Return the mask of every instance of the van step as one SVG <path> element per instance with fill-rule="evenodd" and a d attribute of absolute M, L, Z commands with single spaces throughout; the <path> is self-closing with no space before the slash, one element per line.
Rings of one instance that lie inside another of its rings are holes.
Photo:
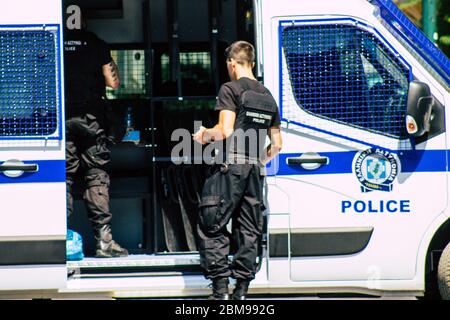
<path fill-rule="evenodd" d="M 189 272 L 200 273 L 200 258 L 198 254 L 190 254 L 188 255 L 129 255 L 128 257 L 108 258 L 86 258 L 80 261 L 68 261 L 67 265 L 69 273 L 74 272 L 81 274 L 125 273 L 142 272 Z"/>

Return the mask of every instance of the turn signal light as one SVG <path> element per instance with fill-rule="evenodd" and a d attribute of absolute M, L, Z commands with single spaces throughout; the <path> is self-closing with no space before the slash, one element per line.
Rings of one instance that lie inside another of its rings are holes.
<path fill-rule="evenodd" d="M 417 133 L 418 129 L 417 123 L 416 123 L 415 119 L 411 116 L 407 115 L 406 118 L 406 126 L 408 134 L 412 135 L 413 134 Z"/>

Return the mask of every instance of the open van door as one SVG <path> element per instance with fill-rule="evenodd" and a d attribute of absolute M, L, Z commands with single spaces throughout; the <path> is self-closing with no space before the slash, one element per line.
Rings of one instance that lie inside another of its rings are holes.
<path fill-rule="evenodd" d="M 61 0 L 14 0 L 0 3 L 0 291 L 57 289 L 64 287 L 67 275 L 65 263 L 66 217 L 64 116 L 63 108 L 62 17 Z"/>
<path fill-rule="evenodd" d="M 402 41 L 387 29 L 387 17 L 380 17 L 378 8 L 367 1 L 321 1 L 317 4 L 285 1 L 263 5 L 264 21 L 270 21 L 270 27 L 266 25 L 264 39 L 266 61 L 272 56 L 272 62 L 280 68 L 265 69 L 265 78 L 273 91 L 278 94 L 283 124 L 284 149 L 279 158 L 279 168 L 275 184 L 289 196 L 289 245 L 290 277 L 292 281 L 358 281 L 377 280 L 412 279 L 416 276 L 418 250 L 424 231 L 447 206 L 446 144 L 444 114 L 443 86 L 425 68 L 426 63 L 417 59 Z M 418 102 L 412 100 L 415 80 L 422 82 L 428 97 L 432 96 L 429 106 L 434 115 L 429 132 L 419 137 L 410 136 L 405 128 L 408 106 Z M 398 28 L 423 47 L 431 47 L 424 37 L 417 36 L 418 30 L 408 24 Z M 380 11 L 389 16 L 394 27 L 400 11 L 393 4 Z"/>

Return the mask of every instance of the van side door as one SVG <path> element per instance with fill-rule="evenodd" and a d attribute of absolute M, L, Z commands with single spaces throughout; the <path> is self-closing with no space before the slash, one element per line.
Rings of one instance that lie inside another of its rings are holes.
<path fill-rule="evenodd" d="M 273 17 L 271 21 L 272 33 L 264 38 L 277 48 L 273 60 L 279 66 L 278 79 L 273 81 L 279 100 L 283 124 L 284 142 L 283 152 L 279 157 L 279 167 L 276 173 L 276 185 L 289 196 L 289 250 L 286 254 L 290 262 L 290 278 L 294 281 L 350 281 L 371 279 L 388 280 L 414 279 L 416 272 L 417 253 L 425 229 L 447 206 L 446 148 L 445 125 L 433 127 L 427 136 L 416 139 L 407 135 L 405 123 L 409 85 L 414 78 L 427 82 L 414 59 L 399 54 L 399 42 L 362 19 L 330 15 L 318 18 L 304 17 Z M 440 108 L 443 113 L 443 98 L 433 83 L 428 83 Z"/>

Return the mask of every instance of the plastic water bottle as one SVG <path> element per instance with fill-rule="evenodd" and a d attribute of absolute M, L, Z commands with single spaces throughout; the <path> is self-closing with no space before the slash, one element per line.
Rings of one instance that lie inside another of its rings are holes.
<path fill-rule="evenodd" d="M 127 110 L 125 119 L 126 121 L 126 125 L 127 131 L 133 130 L 133 122 L 132 111 L 132 107 L 128 107 Z"/>
<path fill-rule="evenodd" d="M 138 145 L 140 141 L 140 133 L 138 130 L 134 130 L 134 125 L 132 111 L 133 111 L 132 107 L 128 107 L 127 110 L 125 118 L 126 132 L 126 133 L 122 141 L 128 142 L 132 142 Z"/>

